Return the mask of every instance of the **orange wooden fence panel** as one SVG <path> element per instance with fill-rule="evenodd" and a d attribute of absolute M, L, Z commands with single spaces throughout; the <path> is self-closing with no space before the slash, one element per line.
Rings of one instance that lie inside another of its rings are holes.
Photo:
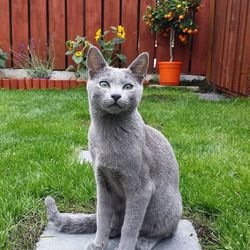
<path fill-rule="evenodd" d="M 141 21 L 142 18 L 146 11 L 147 6 L 150 5 L 155 5 L 155 1 L 153 0 L 146 0 L 140 2 L 140 14 L 139 12 L 140 17 L 139 32 L 138 49 L 138 53 L 145 52 L 145 51 L 149 53 L 149 57 L 154 59 L 155 55 L 155 35 L 149 32 L 147 27 L 144 22 Z M 153 60 L 151 59 L 149 62 L 149 66 L 148 70 L 149 72 L 153 72 Z"/>
<path fill-rule="evenodd" d="M 12 0 L 11 3 L 11 10 L 12 30 L 12 47 L 14 51 L 18 52 L 24 50 L 26 47 L 29 39 L 28 28 L 28 0 Z M 19 66 L 17 65 L 16 65 L 14 62 L 14 66 Z"/>
<path fill-rule="evenodd" d="M 124 53 L 127 57 L 127 64 L 129 64 L 134 60 L 137 55 L 138 51 L 137 50 L 137 38 L 138 32 L 137 34 L 138 28 L 137 30 L 138 20 L 138 1 L 132 0 L 125 0 L 127 1 L 122 1 L 122 22 L 121 22 L 124 27 L 126 31 L 126 44 L 122 49 L 123 55 Z"/>
<path fill-rule="evenodd" d="M 201 7 L 200 11 L 196 13 L 195 20 L 198 24 L 200 28 L 198 33 L 193 35 L 192 47 L 191 58 L 191 67 L 190 71 L 194 74 L 200 74 L 200 72 L 206 72 L 206 58 L 208 51 L 209 29 L 209 18 L 210 4 L 210 0 L 203 0 L 201 3 Z"/>
<path fill-rule="evenodd" d="M 31 40 L 36 48 L 40 48 L 39 54 L 45 57 L 42 52 L 46 50 L 47 42 L 54 47 L 55 63 L 55 69 L 64 69 L 73 62 L 70 58 L 65 56 L 65 41 L 68 39 L 74 39 L 76 35 L 85 36 L 96 46 L 94 35 L 99 27 L 103 30 L 108 30 L 110 26 L 124 25 L 126 33 L 126 41 L 122 46 L 122 51 L 128 58 L 128 65 L 140 53 L 144 51 L 149 52 L 150 56 L 149 73 L 155 71 L 154 66 L 154 58 L 158 61 L 169 60 L 168 37 L 156 36 L 150 32 L 142 18 L 145 13 L 147 5 L 156 5 L 156 0 L 95 0 L 0 0 L 0 19 L 1 23 L 0 38 L 1 47 L 6 51 L 10 48 L 18 52 L 21 46 L 26 47 Z M 196 34 L 193 39 L 193 43 L 183 47 L 177 40 L 175 54 L 175 59 L 183 61 L 183 67 L 182 72 L 205 75 L 206 71 L 206 56 L 208 30 L 209 0 L 202 0 L 204 6 L 196 18 L 200 27 L 200 33 Z M 14 59 L 10 57 L 8 65 L 9 67 Z"/>
<path fill-rule="evenodd" d="M 4 50 L 4 51 L 8 53 L 8 56 L 9 58 L 7 62 L 7 66 L 9 67 L 11 66 L 10 53 L 9 49 L 10 47 L 11 42 L 10 39 L 10 15 L 9 10 L 10 6 L 9 4 L 9 0 L 1 0 L 0 3 L 0 22 L 1 26 L 0 31 L 0 48 Z"/>
<path fill-rule="evenodd" d="M 100 28 L 102 28 L 102 0 L 86 0 L 86 13 L 85 11 L 86 17 L 86 34 L 85 34 L 90 42 L 95 43 L 95 35 L 96 31 Z"/>
<path fill-rule="evenodd" d="M 30 3 L 30 39 L 31 47 L 32 45 L 41 58 L 46 59 L 47 55 L 47 19 L 46 4 L 46 0 L 31 0 Z"/>
<path fill-rule="evenodd" d="M 54 50 L 55 61 L 55 65 L 57 69 L 65 69 L 66 65 L 65 47 L 66 33 L 65 27 L 66 21 L 65 8 L 65 4 L 61 3 L 65 1 L 57 0 L 49 0 L 49 16 L 48 14 L 49 20 L 49 31 L 50 39 L 49 37 L 50 43 L 50 45 L 51 43 Z"/>
<path fill-rule="evenodd" d="M 104 15 L 103 20 L 103 30 L 109 30 L 110 28 L 110 26 L 118 26 L 120 23 L 120 17 L 121 19 L 120 12 L 120 1 L 106 0 L 104 1 L 103 12 Z M 112 38 L 112 34 L 108 37 Z"/>
<path fill-rule="evenodd" d="M 250 86 L 250 35 L 249 37 L 250 29 L 250 19 L 249 15 L 250 9 L 250 2 L 247 0 L 230 0 L 226 1 L 218 0 L 215 3 L 215 12 L 213 46 L 212 58 L 211 77 L 211 82 L 220 89 L 230 94 L 237 94 L 250 95 L 249 85 Z"/>
<path fill-rule="evenodd" d="M 78 34 L 80 36 L 85 36 L 85 31 L 84 29 L 85 25 L 85 21 L 84 0 L 75 0 L 73 1 L 67 1 L 67 27 L 66 25 L 67 33 L 67 39 L 65 40 L 74 40 Z M 67 59 L 67 65 L 71 65 L 73 62 L 73 61 L 70 56 Z"/>

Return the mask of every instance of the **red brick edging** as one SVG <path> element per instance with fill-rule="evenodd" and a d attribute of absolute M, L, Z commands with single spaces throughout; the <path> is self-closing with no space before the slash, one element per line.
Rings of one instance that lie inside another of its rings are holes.
<path fill-rule="evenodd" d="M 18 79 L 10 78 L 11 79 L 4 78 L 0 78 L 0 90 L 1 88 L 8 89 L 64 89 L 73 88 L 81 86 L 85 86 L 87 81 L 83 80 L 58 80 L 48 79 L 28 78 L 22 78 Z M 150 84 L 149 83 L 146 79 L 144 82 L 144 86 L 148 86 Z"/>
<path fill-rule="evenodd" d="M 0 88 L 9 89 L 66 89 L 86 85 L 86 81 L 82 80 L 81 81 L 73 80 L 63 80 L 43 79 L 34 78 L 30 79 L 29 78 L 21 79 L 10 79 L 0 78 Z"/>

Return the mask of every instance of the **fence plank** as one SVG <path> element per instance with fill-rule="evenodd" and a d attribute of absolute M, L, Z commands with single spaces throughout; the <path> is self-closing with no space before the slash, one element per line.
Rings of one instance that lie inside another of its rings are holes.
<path fill-rule="evenodd" d="M 239 26 L 238 24 L 239 29 L 235 32 L 237 32 L 237 42 L 235 52 L 234 63 L 235 61 L 234 68 L 234 72 L 232 78 L 232 83 L 231 88 L 232 88 L 234 92 L 238 92 L 240 88 L 240 81 L 241 67 L 241 63 L 243 55 L 244 47 L 244 41 L 246 29 L 247 11 L 247 1 L 242 1 L 241 4 L 239 13 L 240 17 L 238 17 L 239 19 Z"/>
<path fill-rule="evenodd" d="M 191 62 L 191 74 L 205 75 L 206 73 L 206 61 L 208 50 L 208 42 L 204 42 L 204 41 L 208 41 L 209 37 L 209 18 L 210 4 L 210 0 L 202 0 L 201 2 L 202 6 L 201 10 L 198 12 L 196 12 L 195 19 L 196 22 L 200 28 L 198 33 L 193 35 L 192 49 Z"/>
<path fill-rule="evenodd" d="M 229 44 L 229 48 L 228 53 L 226 58 L 226 68 L 227 70 L 225 76 L 225 85 L 228 89 L 232 89 L 233 85 L 239 85 L 238 81 L 234 83 L 233 80 L 235 72 L 235 64 L 237 48 L 239 36 L 237 34 L 240 27 L 239 26 L 240 17 L 242 13 L 240 13 L 240 7 L 241 3 L 237 0 L 233 0 L 232 5 L 232 9 L 230 26 L 228 31 L 229 35 L 229 40 L 227 41 Z"/>
<path fill-rule="evenodd" d="M 85 36 L 84 27 L 84 1 L 82 0 L 76 0 L 72 1 L 67 1 L 67 36 L 66 40 L 74 40 L 78 34 L 80 36 Z M 68 59 L 68 66 L 72 64 L 73 64 L 73 59 L 72 61 L 71 56 L 69 56 Z"/>
<path fill-rule="evenodd" d="M 54 50 L 55 61 L 54 61 L 56 70 L 57 69 L 65 69 L 66 64 L 65 49 L 66 32 L 65 31 L 65 8 L 64 1 L 58 0 L 49 0 L 49 25 L 50 43 L 53 46 Z"/>
<path fill-rule="evenodd" d="M 34 0 L 30 1 L 30 37 L 31 43 L 34 47 L 36 51 L 41 58 L 46 59 L 47 55 L 47 23 L 46 4 L 46 0 Z"/>
<path fill-rule="evenodd" d="M 149 62 L 148 73 L 153 73 L 154 51 L 155 35 L 151 33 L 149 28 L 145 23 L 143 20 L 143 16 L 145 13 L 148 5 L 153 6 L 155 5 L 155 0 L 144 0 L 146 1 L 141 1 L 140 6 L 140 19 L 139 17 L 140 22 L 139 31 L 138 52 L 141 53 L 145 51 L 149 53 Z"/>
<path fill-rule="evenodd" d="M 189 73 L 189 62 L 191 54 L 190 55 L 191 49 L 191 42 L 185 45 L 180 43 L 179 39 L 176 38 L 175 49 L 174 61 L 179 61 L 183 63 L 182 66 L 181 72 L 187 74 Z"/>
<path fill-rule="evenodd" d="M 122 24 L 125 28 L 126 32 L 126 46 L 123 46 L 122 51 L 127 57 L 127 65 L 128 65 L 134 60 L 137 55 L 137 29 L 138 9 L 138 1 L 132 0 L 125 0 L 127 1 L 122 1 Z"/>
<path fill-rule="evenodd" d="M 215 24 L 214 41 L 213 45 L 214 44 L 212 56 L 212 62 L 213 60 L 212 67 L 211 82 L 217 85 L 220 81 L 220 72 L 222 71 L 223 51 L 224 43 L 225 29 L 227 10 L 227 1 L 216 1 L 216 7 L 215 20 L 216 26 Z M 225 11 L 220 11 L 223 9 Z"/>
<path fill-rule="evenodd" d="M 106 0 L 104 2 L 104 18 L 103 22 L 104 31 L 110 29 L 110 26 L 118 26 L 120 23 L 120 1 Z"/>
<path fill-rule="evenodd" d="M 244 41 L 242 56 L 241 66 L 240 79 L 240 83 L 238 91 L 243 94 L 246 95 L 250 95 L 250 81 L 249 77 L 250 71 L 250 35 L 249 37 L 250 31 L 250 15 L 249 17 L 250 9 L 250 4 L 248 0 L 244 0 L 244 2 L 247 2 L 247 13 L 245 17 L 246 23 L 244 34 L 245 34 Z"/>
<path fill-rule="evenodd" d="M 169 42 L 169 34 L 166 36 L 163 35 L 163 33 L 160 33 L 156 35 L 157 46 L 156 49 L 156 63 L 157 61 L 156 69 L 158 73 L 158 63 L 162 61 L 169 61 L 170 59 Z"/>
<path fill-rule="evenodd" d="M 229 64 L 230 58 L 234 53 L 234 51 L 232 51 L 232 42 L 234 34 L 233 35 L 232 26 L 233 21 L 232 16 L 233 16 L 235 11 L 234 6 L 235 1 L 234 0 L 230 0 L 228 6 L 228 11 L 226 20 L 225 37 L 224 51 L 222 67 L 221 82 L 222 83 L 224 88 L 230 89 L 230 77 L 229 79 L 230 71 L 233 70 L 233 69 L 229 67 Z"/>
<path fill-rule="evenodd" d="M 230 45 L 229 41 L 230 37 L 230 30 L 232 10 L 232 6 L 233 0 L 228 0 L 226 20 L 224 42 L 223 48 L 222 65 L 221 71 L 220 78 L 221 85 L 225 88 L 227 87 L 226 77 L 230 70 L 229 69 L 227 66 L 227 59 L 230 53 Z"/>
<path fill-rule="evenodd" d="M 104 8 L 103 27 L 103 32 L 109 30 L 110 30 L 110 26 L 118 26 L 120 23 L 120 1 L 106 0 L 105 0 L 103 8 Z M 108 40 L 114 38 L 115 36 L 116 35 L 111 32 L 108 34 L 107 34 L 105 39 Z M 123 44 L 122 46 L 124 46 Z"/>
<path fill-rule="evenodd" d="M 0 32 L 0 47 L 4 52 L 8 53 L 8 59 L 6 63 L 6 66 L 9 67 L 11 66 L 11 54 L 9 50 L 10 48 L 10 25 L 9 20 L 10 22 L 9 9 L 9 1 L 7 0 L 1 0 L 0 3 L 0 21 L 1 25 Z"/>
<path fill-rule="evenodd" d="M 214 32 L 215 32 L 215 22 L 214 24 L 215 18 L 215 1 L 217 0 L 210 0 L 209 7 L 209 22 L 208 27 L 209 25 L 208 46 L 206 69 L 206 73 L 207 79 L 210 83 L 211 82 L 211 78 L 212 70 L 211 72 L 212 66 L 212 57 Z"/>
<path fill-rule="evenodd" d="M 102 27 L 102 1 L 100 0 L 86 0 L 86 23 L 86 33 L 87 39 L 91 42 L 96 45 L 95 36 L 96 31 L 100 28 Z"/>
<path fill-rule="evenodd" d="M 67 39 L 69 40 L 73 40 L 77 35 L 84 36 L 84 4 L 83 0 L 75 0 L 73 1 L 67 1 Z"/>
<path fill-rule="evenodd" d="M 28 40 L 28 0 L 12 0 L 12 37 L 13 47 L 12 47 L 15 52 L 19 52 L 22 50 L 27 48 Z M 16 65 L 14 63 L 14 66 L 18 66 Z"/>

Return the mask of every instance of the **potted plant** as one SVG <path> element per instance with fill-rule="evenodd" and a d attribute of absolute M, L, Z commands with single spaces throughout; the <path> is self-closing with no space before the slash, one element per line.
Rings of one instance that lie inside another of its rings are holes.
<path fill-rule="evenodd" d="M 200 8 L 200 0 L 162 0 L 157 2 L 156 7 L 148 6 L 145 14 L 143 18 L 146 23 L 152 31 L 158 34 L 162 32 L 163 36 L 169 36 L 169 42 L 170 58 L 169 62 L 159 62 L 160 84 L 163 85 L 179 85 L 179 81 L 182 63 L 174 61 L 174 54 L 176 35 L 179 39 L 182 44 L 187 44 L 190 39 L 191 35 L 198 32 L 198 28 L 194 21 L 194 12 Z"/>

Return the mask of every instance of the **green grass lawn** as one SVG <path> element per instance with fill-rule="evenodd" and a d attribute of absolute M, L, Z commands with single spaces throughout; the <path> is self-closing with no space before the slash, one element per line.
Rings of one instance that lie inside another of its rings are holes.
<path fill-rule="evenodd" d="M 80 165 L 75 158 L 79 148 L 87 148 L 87 132 L 90 121 L 88 111 L 87 95 L 84 89 L 61 91 L 52 90 L 40 91 L 16 91 L 0 90 L 0 249 L 32 249 L 43 227 L 46 223 L 45 210 L 43 204 L 44 196 L 51 195 L 56 198 L 61 211 L 93 211 L 95 206 L 95 185 L 90 165 Z M 194 221 L 205 249 L 234 249 L 245 250 L 250 249 L 249 236 L 250 219 L 249 201 L 250 130 L 250 99 L 228 99 L 218 102 L 201 101 L 194 93 L 169 89 L 146 89 L 144 95 L 140 109 L 145 122 L 158 129 L 167 136 L 174 148 L 180 165 L 181 179 L 180 183 L 184 207 L 184 216 Z"/>

